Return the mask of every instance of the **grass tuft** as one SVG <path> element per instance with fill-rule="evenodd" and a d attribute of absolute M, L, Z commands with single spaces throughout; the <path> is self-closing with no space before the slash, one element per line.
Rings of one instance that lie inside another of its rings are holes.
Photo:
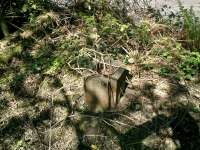
<path fill-rule="evenodd" d="M 189 10 L 184 8 L 180 2 L 179 1 L 180 12 L 183 19 L 183 35 L 186 42 L 186 47 L 193 50 L 194 51 L 199 51 L 200 49 L 200 21 L 198 17 L 196 15 L 192 7 Z"/>

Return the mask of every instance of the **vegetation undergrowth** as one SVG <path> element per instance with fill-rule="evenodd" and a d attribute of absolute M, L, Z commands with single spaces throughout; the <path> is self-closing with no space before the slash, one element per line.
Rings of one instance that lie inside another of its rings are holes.
<path fill-rule="evenodd" d="M 200 47 L 200 22 L 199 17 L 197 17 L 192 7 L 189 10 L 184 8 L 180 2 L 179 1 L 180 15 L 182 16 L 183 22 L 183 33 L 182 33 L 184 37 L 183 36 L 183 40 L 185 40 L 186 44 L 186 48 L 187 48 L 193 51 L 198 51 L 199 53 Z"/>
<path fill-rule="evenodd" d="M 80 4 L 79 10 L 75 12 L 75 16 L 70 16 L 77 19 L 77 23 L 74 25 L 80 27 L 78 32 L 81 32 L 79 39 L 74 41 L 69 39 L 68 41 L 73 44 L 74 43 L 74 48 L 78 50 L 75 55 L 79 55 L 79 49 L 90 48 L 102 52 L 110 53 L 114 58 L 118 54 L 123 54 L 120 56 L 124 62 L 128 63 L 127 60 L 134 56 L 134 50 L 138 51 L 155 49 L 154 46 L 155 40 L 158 35 L 156 32 L 162 33 L 161 29 L 166 27 L 156 26 L 156 22 L 154 23 L 148 20 L 141 21 L 137 26 L 130 23 L 124 23 L 115 16 L 108 8 L 104 8 L 100 5 L 96 6 L 95 4 L 87 2 L 83 7 Z M 183 27 L 182 29 L 185 37 L 181 37 L 184 42 L 180 43 L 178 42 L 179 38 L 173 45 L 168 44 L 164 48 L 165 44 L 159 51 L 157 48 L 162 59 L 174 65 L 167 68 L 162 66 L 160 69 L 160 75 L 170 75 L 174 70 L 178 80 L 182 77 L 190 80 L 193 76 L 198 74 L 199 67 L 198 36 L 198 17 L 196 17 L 192 9 L 189 11 L 185 9 L 180 5 L 180 9 L 183 20 Z M 29 1 L 23 4 L 22 9 L 23 13 L 28 14 L 31 27 L 25 32 L 21 32 L 21 41 L 18 47 L 14 48 L 9 48 L 10 50 L 1 51 L 1 62 L 8 62 L 9 58 L 19 54 L 19 48 L 21 45 L 25 48 L 32 42 L 42 38 L 49 34 L 55 33 L 56 30 L 52 28 L 59 28 L 59 24 L 62 25 L 60 21 L 63 16 L 60 19 L 58 14 L 52 12 L 41 14 L 42 8 L 47 8 L 47 4 L 34 1 Z M 53 66 L 54 70 L 64 62 L 64 58 L 50 58 L 48 66 Z M 39 65 L 43 64 L 41 55 L 32 66 L 32 70 L 37 70 Z M 91 60 L 91 58 L 87 58 L 81 54 L 85 58 L 74 57 L 73 59 L 77 58 L 86 63 L 83 67 L 87 67 L 88 64 L 86 60 Z M 79 46 L 73 42 L 78 40 L 83 45 Z M 190 51 L 195 51 L 194 53 L 184 52 L 186 48 Z M 66 48 L 68 42 L 65 44 L 60 44 Z M 164 36 L 172 36 L 166 32 Z M 74 50 L 69 47 L 69 51 L 76 51 Z M 160 39 L 162 44 L 162 42 L 166 38 Z M 49 45 L 48 47 L 43 49 L 49 49 Z M 177 62 L 174 64 L 173 60 Z"/>
<path fill-rule="evenodd" d="M 47 0 L 29 0 L 22 3 L 12 1 L 11 6 L 8 11 L 2 11 L 0 15 L 5 16 L 0 22 L 0 26 L 3 35 L 0 41 L 0 94 L 4 95 L 0 99 L 0 115 L 11 111 L 6 108 L 12 106 L 11 110 L 24 108 L 30 118 L 22 115 L 20 119 L 15 119 L 9 130 L 3 121 L 0 123 L 0 144 L 2 141 L 6 148 L 15 149 L 23 148 L 28 149 L 22 134 L 27 125 L 21 126 L 16 120 L 20 121 L 29 119 L 32 124 L 37 125 L 45 124 L 45 131 L 47 126 L 45 121 L 41 122 L 37 118 L 43 115 L 48 118 L 46 111 L 41 112 L 45 114 L 38 114 L 39 110 L 46 106 L 44 102 L 52 100 L 54 95 L 51 89 L 56 89 L 56 94 L 61 91 L 66 94 L 64 96 L 56 95 L 55 98 L 55 104 L 59 104 L 63 107 L 71 107 L 71 105 L 65 102 L 57 101 L 60 97 L 66 101 L 76 97 L 79 101 L 82 90 L 79 90 L 77 86 L 82 86 L 80 80 L 83 76 L 87 75 L 88 71 L 95 72 L 96 62 L 103 62 L 109 60 L 118 61 L 120 65 L 128 69 L 136 77 L 146 71 L 160 76 L 164 78 L 171 78 L 180 81 L 186 80 L 190 81 L 199 78 L 200 62 L 200 22 L 192 10 L 187 10 L 180 6 L 180 20 L 174 24 L 170 21 L 163 20 L 162 16 L 154 18 L 151 12 L 142 11 L 140 22 L 131 22 L 125 14 L 126 11 L 119 13 L 120 9 L 110 7 L 106 0 L 97 1 L 82 1 L 66 8 L 60 8 L 52 4 Z M 10 11 L 14 11 L 14 15 L 24 15 L 23 23 L 19 25 L 15 25 L 15 31 L 9 30 L 9 24 L 14 24 L 13 18 L 5 21 Z M 14 132 L 18 133 L 12 126 L 24 129 L 19 131 L 19 138 L 11 138 Z M 9 131 L 3 142 L 3 132 L 7 130 Z M 148 93 L 151 93 L 153 87 L 147 85 Z M 195 111 L 199 113 L 199 108 L 195 105 Z M 96 145 L 89 146 L 97 149 Z M 122 140 L 126 135 L 121 135 Z M 66 112 L 69 114 L 75 110 Z M 74 102 L 73 106 L 79 105 Z M 19 9 L 12 9 L 15 6 Z M 146 91 L 142 91 L 144 96 Z M 107 123 L 105 119 L 103 123 Z M 74 93 L 73 89 L 77 90 Z"/>

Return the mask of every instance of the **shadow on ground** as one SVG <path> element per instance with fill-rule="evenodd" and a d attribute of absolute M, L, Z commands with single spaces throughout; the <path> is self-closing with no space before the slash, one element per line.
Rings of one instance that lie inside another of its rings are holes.
<path fill-rule="evenodd" d="M 166 144 L 170 150 L 175 149 L 182 149 L 193 150 L 198 149 L 200 142 L 199 124 L 198 119 L 191 115 L 190 111 L 187 106 L 176 102 L 180 97 L 188 94 L 187 88 L 174 80 L 168 79 L 169 86 L 168 96 L 162 99 L 155 94 L 156 84 L 147 82 L 139 88 L 135 87 L 131 90 L 135 91 L 129 97 L 130 102 L 125 110 L 116 112 L 110 112 L 95 114 L 88 112 L 86 108 L 82 108 L 81 103 L 84 99 L 71 97 L 63 87 L 61 79 L 57 77 L 61 72 L 54 75 L 47 75 L 44 73 L 47 68 L 52 65 L 56 57 L 54 52 L 55 44 L 51 42 L 45 39 L 45 33 L 42 33 L 40 39 L 44 38 L 44 42 L 37 53 L 33 57 L 30 53 L 29 48 L 36 46 L 36 42 L 32 39 L 24 39 L 21 43 L 23 49 L 22 55 L 15 58 L 19 61 L 10 60 L 8 69 L 0 69 L 1 74 L 6 74 L 6 72 L 13 71 L 14 76 L 8 87 L 4 88 L 0 88 L 0 94 L 4 96 L 6 92 L 11 95 L 0 99 L 0 114 L 2 114 L 0 118 L 0 149 L 18 149 L 22 148 L 27 149 L 46 149 L 51 145 L 53 150 L 62 149 L 103 149 L 127 150 L 154 149 L 167 149 Z M 152 141 L 146 141 L 146 139 L 153 137 L 160 138 Z M 52 96 L 54 92 L 59 92 L 53 97 L 54 101 L 52 103 Z M 163 112 L 160 107 L 166 104 Z M 171 143 L 167 143 L 165 139 L 170 139 Z M 39 30 L 34 34 L 39 34 L 41 30 Z M 186 96 L 188 99 L 190 102 L 190 96 Z M 80 104 L 76 104 L 76 101 L 80 101 Z M 81 97 L 80 93 L 75 96 Z M 173 148 L 169 147 L 172 143 Z"/>

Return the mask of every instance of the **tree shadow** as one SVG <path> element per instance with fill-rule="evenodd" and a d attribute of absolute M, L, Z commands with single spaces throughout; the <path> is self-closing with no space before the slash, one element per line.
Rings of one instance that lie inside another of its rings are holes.
<path fill-rule="evenodd" d="M 199 127 L 196 120 L 191 116 L 187 106 L 182 105 L 176 104 L 178 105 L 172 105 L 170 109 L 170 115 L 160 114 L 159 109 L 161 108 L 152 106 L 153 107 L 156 114 L 156 116 L 152 118 L 148 121 L 140 125 L 131 125 L 134 126 L 124 133 L 115 128 L 114 123 L 113 125 L 113 120 L 117 120 L 120 118 L 119 113 L 113 112 L 115 113 L 104 112 L 106 113 L 92 113 L 87 111 L 81 115 L 86 115 L 86 117 L 82 117 L 80 121 L 75 125 L 79 136 L 80 148 L 90 149 L 84 140 L 84 135 L 87 134 L 88 130 L 84 131 L 81 125 L 87 120 L 87 124 L 94 124 L 90 126 L 92 127 L 87 127 L 92 131 L 90 132 L 96 134 L 92 130 L 98 130 L 100 126 L 103 126 L 105 130 L 102 129 L 101 132 L 104 135 L 110 135 L 108 131 L 112 133 L 112 135 L 117 137 L 120 146 L 122 150 L 145 149 L 152 149 L 152 147 L 144 144 L 144 140 L 153 134 L 155 134 L 161 138 L 171 138 L 175 144 L 176 148 L 181 149 L 198 149 L 198 145 L 200 144 L 200 138 Z M 187 95 L 188 91 L 186 87 L 173 80 L 169 79 L 169 82 L 173 82 L 170 87 L 169 92 L 170 93 L 166 100 L 171 104 L 171 101 L 175 102 L 177 98 L 183 95 Z M 140 91 L 142 95 L 150 99 L 152 105 L 160 98 L 154 94 L 155 84 L 145 83 Z M 119 112 L 126 115 L 131 112 L 137 112 L 142 110 L 140 109 L 135 109 L 135 105 L 141 105 L 140 98 L 141 95 L 137 95 L 132 97 L 132 102 L 127 108 L 124 112 Z M 172 135 L 168 134 L 163 136 L 162 129 L 167 130 L 168 128 L 172 128 Z M 97 118 L 96 119 L 97 124 L 96 125 L 93 119 Z M 73 120 L 70 122 L 73 124 Z M 107 123 L 104 122 L 106 119 Z M 133 104 L 134 106 L 129 106 Z"/>
<path fill-rule="evenodd" d="M 1 124 L 2 126 L 0 129 L 0 143 L 1 149 L 3 146 L 3 149 L 11 149 L 11 145 L 9 144 L 24 140 L 25 132 L 27 132 L 27 129 L 31 128 L 30 129 L 37 132 L 37 134 L 34 140 L 40 142 L 35 145 L 36 146 L 43 145 L 41 146 L 45 148 L 46 145 L 45 142 L 41 137 L 44 137 L 44 129 L 49 127 L 47 126 L 49 126 L 48 122 L 45 121 L 50 120 L 50 110 L 48 109 L 44 109 L 46 110 L 41 111 L 38 115 L 32 118 L 27 114 L 26 113 L 21 115 L 22 116 L 15 116 L 9 119 L 7 123 L 2 122 Z M 30 138 L 32 138 L 31 136 Z M 37 145 L 38 144 L 40 145 Z"/>
<path fill-rule="evenodd" d="M 174 117 L 173 115 L 174 120 L 172 121 L 170 125 L 173 129 L 174 133 L 172 137 L 174 140 L 178 140 L 180 143 L 180 149 L 184 149 L 193 150 L 198 149 L 200 142 L 200 130 L 196 120 L 192 117 L 188 111 L 188 110 L 183 109 L 180 108 L 176 109 L 177 112 Z"/>
<path fill-rule="evenodd" d="M 188 113 L 186 109 L 182 108 L 176 108 L 176 109 L 179 113 L 177 116 L 177 112 L 173 115 L 169 117 L 168 117 L 164 115 L 159 115 L 155 117 L 150 121 L 148 121 L 141 125 L 136 126 L 125 133 L 123 134 L 119 133 L 116 129 L 111 126 L 107 126 L 111 132 L 112 131 L 117 136 L 120 142 L 120 145 L 123 150 L 144 149 L 152 149 L 152 147 L 148 147 L 147 145 L 144 145 L 143 140 L 154 133 L 156 133 L 156 135 L 160 135 L 160 130 L 163 129 L 170 127 L 172 128 L 173 132 L 172 138 L 177 145 L 175 145 L 181 149 L 186 149 L 190 150 L 197 149 L 200 143 L 200 137 L 199 128 L 196 122 L 192 116 Z M 178 145 L 177 143 L 178 140 Z"/>
<path fill-rule="evenodd" d="M 166 116 L 159 113 L 154 105 L 158 98 L 154 93 L 155 85 L 153 84 L 145 83 L 143 87 L 139 90 L 141 94 L 132 97 L 130 104 L 125 111 L 119 113 L 126 114 L 133 112 L 137 112 L 141 111 L 142 103 L 139 98 L 143 96 L 149 99 L 154 110 L 157 115 L 150 120 L 140 125 L 134 125 L 129 130 L 124 133 L 119 132 L 112 124 L 112 120 L 118 120 L 121 116 L 115 112 L 111 112 L 99 113 L 99 114 L 86 111 L 84 112 L 79 111 L 83 117 L 78 121 L 74 121 L 67 117 L 65 120 L 65 126 L 71 125 L 75 127 L 77 136 L 78 136 L 80 144 L 79 143 L 78 149 L 91 149 L 89 145 L 85 144 L 84 139 L 85 132 L 81 125 L 87 125 L 86 129 L 91 129 L 87 131 L 93 133 L 93 130 L 99 129 L 98 130 L 106 135 L 112 135 L 116 136 L 119 142 L 120 147 L 124 150 L 141 149 L 151 149 L 151 147 L 144 145 L 143 140 L 152 134 L 155 133 L 159 135 L 161 129 L 169 127 L 173 128 L 173 133 L 172 137 L 174 141 L 180 141 L 180 149 L 195 149 L 199 147 L 200 141 L 199 128 L 195 120 L 189 113 L 187 109 L 179 107 L 174 107 L 174 111 L 170 116 Z M 26 89 L 22 84 L 27 74 L 41 74 L 41 83 L 45 76 L 42 71 L 46 69 L 50 64 L 55 57 L 53 52 L 54 46 L 52 43 L 44 43 L 50 45 L 49 49 L 43 49 L 41 48 L 38 52 L 38 56 L 35 58 L 30 55 L 28 48 L 34 46 L 35 42 L 31 39 L 27 39 L 22 41 L 23 53 L 20 57 L 26 67 L 24 73 L 16 75 L 10 85 L 11 91 L 15 96 L 16 99 L 21 98 L 28 98 L 28 100 L 34 99 L 32 101 L 28 101 L 28 105 L 35 107 L 35 104 L 42 101 L 50 101 L 52 100 L 38 97 L 34 94 L 32 95 L 28 93 Z M 34 126 L 35 128 L 39 128 L 42 126 L 48 126 L 44 122 L 45 120 L 50 121 L 51 112 L 49 108 L 42 111 L 36 116 L 32 119 L 29 119 L 28 114 L 21 117 L 14 117 L 8 120 L 8 124 L 1 129 L 0 130 L 0 142 L 4 143 L 4 141 L 8 138 L 17 140 L 22 138 L 24 134 L 25 130 L 25 124 L 30 124 L 30 126 Z M 170 102 L 176 98 L 180 97 L 183 93 L 187 93 L 187 89 L 183 86 L 178 83 L 173 81 L 176 87 L 171 86 L 169 91 L 170 95 L 168 98 Z M 65 101 L 56 101 L 53 106 L 61 106 L 65 107 L 69 109 L 69 114 L 73 114 L 73 110 L 78 111 L 74 109 L 68 97 L 62 89 L 61 91 Z M 60 80 L 54 76 L 53 77 L 56 81 L 52 86 L 56 88 L 62 87 Z M 34 34 L 40 34 L 41 29 Z M 0 72 L 4 72 L 4 70 L 0 68 Z M 39 71 L 37 67 L 42 67 Z M 42 33 L 41 38 L 45 36 Z M 18 72 L 17 67 L 15 72 Z M 111 132 L 112 134 L 108 133 Z"/>
<path fill-rule="evenodd" d="M 0 146 L 4 147 L 5 149 L 9 149 L 9 144 L 7 143 L 10 139 L 13 143 L 13 141 L 21 139 L 25 131 L 24 126 L 24 125 L 28 120 L 28 116 L 26 115 L 22 116 L 19 116 L 13 117 L 10 119 L 9 119 L 7 124 L 5 125 L 4 125 L 5 123 L 4 122 L 0 123 L 4 126 L 0 128 L 0 141 L 1 145 Z"/>

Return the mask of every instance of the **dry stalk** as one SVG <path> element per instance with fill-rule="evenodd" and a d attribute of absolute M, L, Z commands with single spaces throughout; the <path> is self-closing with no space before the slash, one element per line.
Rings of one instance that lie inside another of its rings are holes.
<path fill-rule="evenodd" d="M 52 140 L 52 126 L 53 128 L 52 124 L 53 120 L 54 106 L 54 98 L 55 94 L 64 88 L 65 87 L 62 87 L 60 88 L 54 92 L 52 93 L 51 100 L 49 101 L 50 115 L 49 130 L 49 139 L 48 150 L 51 150 Z"/>
<path fill-rule="evenodd" d="M 16 25 L 9 22 L 10 25 L 18 29 L 23 32 L 25 32 L 25 30 L 21 28 Z M 37 39 L 35 37 L 31 35 L 30 37 L 35 41 L 37 41 Z"/>
<path fill-rule="evenodd" d="M 116 123 L 120 125 L 126 126 L 133 127 L 133 126 L 119 121 L 108 119 L 106 119 L 112 122 Z"/>
<path fill-rule="evenodd" d="M 71 66 L 70 61 L 68 64 L 69 68 L 77 72 L 82 75 L 84 75 L 83 71 L 86 70 L 92 73 L 96 73 L 94 70 L 86 68 L 81 68 L 79 67 L 75 68 Z M 79 66 L 79 65 L 78 64 L 78 66 Z"/>

